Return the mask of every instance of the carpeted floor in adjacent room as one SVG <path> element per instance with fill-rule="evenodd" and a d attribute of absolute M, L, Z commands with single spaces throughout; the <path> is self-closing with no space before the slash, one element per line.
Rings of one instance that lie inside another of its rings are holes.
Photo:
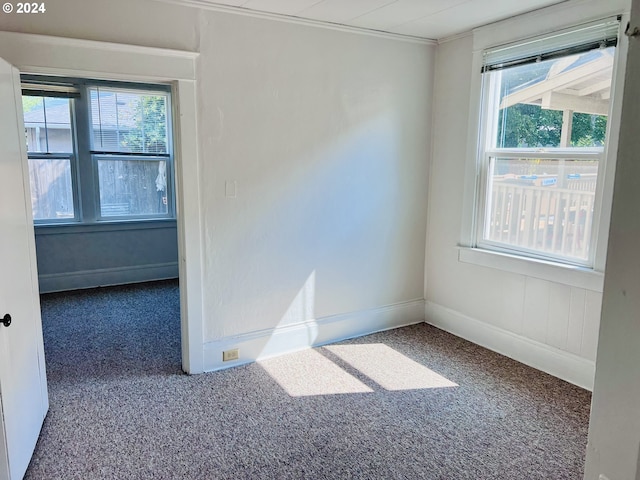
<path fill-rule="evenodd" d="M 590 405 L 590 393 L 425 324 L 375 334 L 223 371 L 193 376 L 181 374 L 178 282 L 164 282 L 42 295 L 43 324 L 50 399 L 50 409 L 26 479 L 439 479 L 582 479 Z"/>

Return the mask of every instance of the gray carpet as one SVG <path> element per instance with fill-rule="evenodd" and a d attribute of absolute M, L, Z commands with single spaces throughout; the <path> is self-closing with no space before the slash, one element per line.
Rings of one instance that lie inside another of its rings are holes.
<path fill-rule="evenodd" d="M 179 307 L 177 282 L 158 283 L 47 295 L 41 299 L 51 406 L 26 479 L 350 479 L 581 479 L 588 424 L 590 393 L 424 324 L 381 333 L 215 373 L 188 377 L 180 372 Z"/>

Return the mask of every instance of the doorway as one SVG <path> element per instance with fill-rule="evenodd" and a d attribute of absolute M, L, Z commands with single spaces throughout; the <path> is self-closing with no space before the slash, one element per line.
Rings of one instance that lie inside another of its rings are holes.
<path fill-rule="evenodd" d="M 167 85 L 23 74 L 21 78 L 23 115 L 27 148 L 30 195 L 33 214 L 40 293 L 61 292 L 178 278 L 178 251 L 175 201 L 172 105 L 171 87 Z M 88 352 L 97 344 L 107 359 L 115 354 L 114 347 L 126 357 L 126 349 L 97 336 L 99 332 L 111 337 L 119 318 L 128 318 L 128 331 L 136 333 L 138 324 L 151 317 L 161 326 L 178 321 L 176 352 L 180 352 L 179 307 L 176 319 L 163 318 L 159 299 L 149 299 L 147 315 L 135 311 L 136 299 L 146 295 L 138 289 L 128 289 L 139 293 L 136 297 L 119 295 L 129 306 L 125 309 L 96 289 L 84 295 L 71 294 L 64 296 L 65 300 L 82 299 L 83 309 L 66 301 L 58 301 L 55 308 L 42 317 L 46 344 L 56 352 L 55 345 L 78 346 Z M 112 325 L 111 330 L 101 331 L 99 310 L 108 315 L 118 311 L 117 317 L 105 320 Z M 56 341 L 58 331 L 66 325 L 75 342 Z M 141 338 L 137 344 L 165 348 L 170 344 L 144 342 Z M 48 321 L 57 324 L 57 330 L 47 328 Z M 150 350 L 143 355 L 149 358 L 157 354 Z M 69 308 L 68 313 L 57 311 L 65 305 Z M 86 332 L 86 338 L 77 336 L 77 332 Z M 76 360 L 80 365 L 84 363 L 80 354 Z M 120 343 L 132 337 L 122 336 Z"/>
<path fill-rule="evenodd" d="M 49 75 L 169 85 L 173 100 L 172 104 L 175 165 L 175 190 L 177 242 L 179 255 L 178 270 L 180 289 L 182 369 L 188 373 L 199 373 L 203 371 L 203 348 L 202 275 L 203 258 L 200 189 L 198 170 L 196 83 L 196 65 L 197 53 L 127 45 L 117 45 L 101 42 L 23 34 L 14 32 L 0 32 L 0 56 L 16 67 L 20 72 L 38 75 Z M 55 45 L 55 55 L 43 55 L 42 52 L 51 52 L 51 45 Z"/>
<path fill-rule="evenodd" d="M 198 373 L 203 371 L 202 344 L 202 264 L 201 231 L 196 120 L 195 53 L 113 44 L 0 31 L 0 57 L 4 66 L 1 84 L 6 105 L 11 105 L 0 118 L 8 140 L 2 142 L 8 153 L 2 158 L 10 169 L 5 169 L 7 185 L 3 188 L 7 231 L 2 235 L 6 239 L 18 239 L 26 255 L 17 255 L 18 246 L 4 249 L 8 262 L 24 275 L 24 283 L 12 274 L 10 288 L 6 289 L 5 309 L 21 321 L 2 331 L 6 349 L 2 349 L 5 367 L 0 368 L 0 380 L 4 385 L 0 406 L 11 422 L 0 423 L 0 429 L 6 433 L 0 440 L 0 458 L 10 458 L 17 475 L 21 477 L 20 469 L 26 467 L 48 406 L 45 374 L 41 355 L 31 355 L 32 348 L 42 351 L 42 334 L 37 295 L 38 291 L 35 261 L 35 249 L 32 222 L 28 195 L 29 179 L 24 151 L 25 144 L 20 141 L 24 131 L 21 115 L 20 72 L 42 75 L 62 75 L 100 79 L 109 78 L 140 82 L 169 84 L 174 100 L 172 111 L 176 120 L 174 127 L 175 147 L 176 223 L 179 258 L 181 355 L 182 370 L 188 373 Z M 9 369 L 23 360 L 34 370 L 32 390 L 24 390 L 26 369 Z M 7 472 L 8 462 L 0 463 L 0 476 Z M 20 382 L 20 389 L 11 388 L 12 382 Z M 9 229 L 15 230 L 19 235 L 8 236 Z M 31 406 L 36 399 L 39 406 Z M 31 317 L 34 322 L 23 322 Z"/>

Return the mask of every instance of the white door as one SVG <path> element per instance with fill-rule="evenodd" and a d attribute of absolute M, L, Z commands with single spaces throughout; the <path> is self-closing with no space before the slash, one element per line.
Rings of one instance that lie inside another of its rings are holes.
<path fill-rule="evenodd" d="M 48 402 L 38 290 L 34 232 L 32 219 L 25 137 L 22 116 L 19 71 L 0 58 L 0 323 L 8 313 L 11 317 L 11 325 L 0 324 L 0 480 L 22 478 L 32 456 L 48 407 Z"/>

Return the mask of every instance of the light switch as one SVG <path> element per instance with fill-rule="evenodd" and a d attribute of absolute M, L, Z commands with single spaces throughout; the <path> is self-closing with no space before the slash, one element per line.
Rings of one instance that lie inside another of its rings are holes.
<path fill-rule="evenodd" d="M 225 196 L 229 198 L 236 198 L 237 196 L 237 181 L 231 181 L 227 180 L 225 183 Z"/>

